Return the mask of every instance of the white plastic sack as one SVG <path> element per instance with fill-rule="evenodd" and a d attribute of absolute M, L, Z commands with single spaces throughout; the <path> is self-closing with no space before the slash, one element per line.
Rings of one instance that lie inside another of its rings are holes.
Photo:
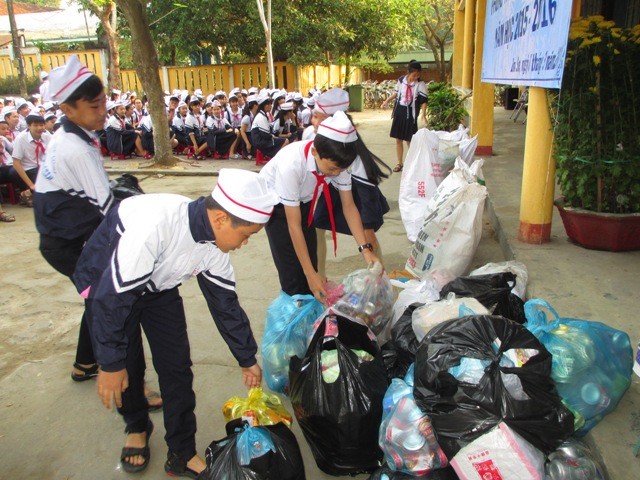
<path fill-rule="evenodd" d="M 482 234 L 482 217 L 487 190 L 483 185 L 475 183 L 481 173 L 482 160 L 478 160 L 470 167 L 457 158 L 456 166 L 438 188 L 434 197 L 430 200 L 425 213 L 424 223 L 412 249 L 405 268 L 417 277 L 422 278 L 435 269 L 448 271 L 456 277 L 464 274 L 474 255 Z"/>
<path fill-rule="evenodd" d="M 450 463 L 461 480 L 545 480 L 544 466 L 545 458 L 540 451 L 511 429 L 502 421 L 499 425 L 469 444 L 458 452 Z"/>
<path fill-rule="evenodd" d="M 526 267 L 523 263 L 515 261 L 504 261 L 506 262 L 493 263 L 489 263 L 469 273 L 469 276 L 477 276 L 481 275 L 506 272 L 510 272 L 516 275 L 516 283 L 511 291 L 523 300 L 526 301 L 526 288 L 528 281 L 528 272 Z"/>
<path fill-rule="evenodd" d="M 472 162 L 477 144 L 477 136 L 471 139 L 468 135 L 468 129 L 461 125 L 455 132 L 435 131 L 424 128 L 419 130 L 413 137 L 404 164 L 399 191 L 399 207 L 403 223 L 410 241 L 415 241 L 422 224 L 425 208 L 439 185 L 451 170 L 457 158 L 461 158 L 467 165 Z"/>
<path fill-rule="evenodd" d="M 460 317 L 460 307 L 463 305 L 471 310 L 477 315 L 490 315 L 490 312 L 477 300 L 474 298 L 457 297 L 452 293 L 445 299 L 426 304 L 422 307 L 417 308 L 412 315 L 412 327 L 418 341 L 422 341 L 425 335 L 434 327 L 445 321 Z"/>
<path fill-rule="evenodd" d="M 392 325 L 393 326 L 409 306 L 415 303 L 423 304 L 439 300 L 439 293 L 442 286 L 430 279 L 421 281 L 419 280 L 410 280 L 404 283 L 391 280 L 392 285 L 402 288 L 393 306 Z"/>

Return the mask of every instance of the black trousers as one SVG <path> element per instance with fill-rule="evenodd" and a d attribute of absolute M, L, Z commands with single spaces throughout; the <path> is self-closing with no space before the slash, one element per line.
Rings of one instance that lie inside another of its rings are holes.
<path fill-rule="evenodd" d="M 28 187 L 24 181 L 17 172 L 14 167 L 11 167 L 10 173 L 10 177 L 11 181 L 15 186 L 21 190 L 28 190 Z M 30 180 L 35 183 L 37 176 L 39 168 L 34 168 L 25 171 Z"/>
<path fill-rule="evenodd" d="M 307 280 L 294 248 L 290 235 L 283 205 L 279 204 L 274 209 L 272 216 L 265 228 L 268 238 L 271 252 L 278 272 L 281 289 L 289 295 L 302 294 L 311 294 Z M 311 205 L 311 201 L 300 205 L 302 217 L 302 229 L 313 267 L 317 270 L 317 239 L 314 225 L 307 227 L 307 219 Z"/>
<path fill-rule="evenodd" d="M 71 280 L 81 253 L 85 242 L 85 238 L 81 237 L 71 240 L 44 235 L 40 235 L 40 251 L 45 260 L 57 271 L 66 276 Z M 96 363 L 90 334 L 86 317 L 86 309 L 83 313 L 81 320 L 75 361 L 80 364 L 87 365 L 91 365 Z"/>
<path fill-rule="evenodd" d="M 170 451 L 176 453 L 186 461 L 190 460 L 196 453 L 195 443 L 196 421 L 194 410 L 196 403 L 192 386 L 193 376 L 191 369 L 190 348 L 182 299 L 177 287 L 160 293 L 146 293 L 137 300 L 125 323 L 125 332 L 128 340 L 126 364 L 129 386 L 122 396 L 123 407 L 117 410 L 123 415 L 129 433 L 137 433 L 145 431 L 148 421 L 148 405 L 144 394 L 145 362 L 140 325 L 144 330 L 151 350 L 154 367 L 157 373 L 163 404 L 164 423 L 166 432 L 165 439 Z M 91 323 L 91 300 L 88 300 L 87 306 Z"/>

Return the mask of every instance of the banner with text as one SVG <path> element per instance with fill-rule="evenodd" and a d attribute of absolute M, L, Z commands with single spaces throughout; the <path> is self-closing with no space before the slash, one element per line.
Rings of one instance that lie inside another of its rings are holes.
<path fill-rule="evenodd" d="M 484 46 L 482 65 L 482 81 L 489 83 L 536 86 L 550 88 L 560 88 L 565 60 L 567 42 L 571 18 L 571 10 L 572 2 L 567 0 L 487 0 Z"/>

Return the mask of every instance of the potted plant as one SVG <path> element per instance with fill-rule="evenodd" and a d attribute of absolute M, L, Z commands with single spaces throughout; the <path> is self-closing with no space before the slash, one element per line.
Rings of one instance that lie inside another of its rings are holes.
<path fill-rule="evenodd" d="M 554 153 L 557 164 L 556 176 L 563 196 L 554 202 L 559 210 L 569 238 L 584 247 L 614 251 L 640 249 L 640 25 L 630 29 L 621 28 L 599 16 L 576 19 L 571 26 L 562 85 L 551 104 L 554 126 Z"/>

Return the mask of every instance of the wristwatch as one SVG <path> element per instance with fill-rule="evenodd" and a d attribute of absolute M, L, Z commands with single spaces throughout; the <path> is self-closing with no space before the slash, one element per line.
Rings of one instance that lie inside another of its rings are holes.
<path fill-rule="evenodd" d="M 371 243 L 367 243 L 358 247 L 358 252 L 361 253 L 365 250 L 367 249 L 372 252 L 373 252 L 373 246 Z"/>

